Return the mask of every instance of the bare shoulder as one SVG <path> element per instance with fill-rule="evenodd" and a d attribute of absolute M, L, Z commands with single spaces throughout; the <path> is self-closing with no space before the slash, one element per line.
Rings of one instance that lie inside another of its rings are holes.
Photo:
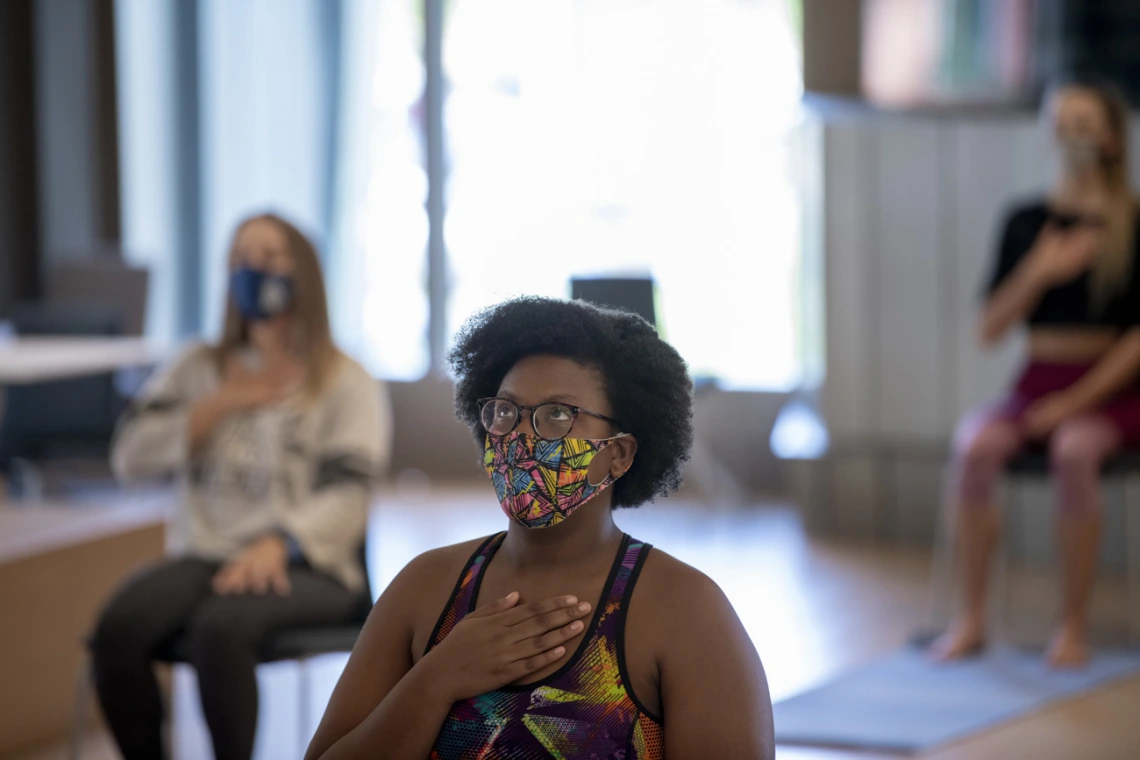
<path fill-rule="evenodd" d="M 477 539 L 424 552 L 413 559 L 386 585 L 373 607 L 361 635 L 364 646 L 358 646 L 354 651 L 362 653 L 360 657 L 384 660 L 397 657 L 407 662 L 407 667 L 411 666 L 423 652 L 426 640 L 445 604 L 452 589 L 470 556 L 485 539 Z"/>
<path fill-rule="evenodd" d="M 718 641 L 717 656 L 742 664 L 746 661 L 759 663 L 756 651 L 734 607 L 720 586 L 708 575 L 663 551 L 654 548 L 647 557 L 630 604 L 630 628 L 637 631 L 660 667 L 679 660 L 692 662 L 694 650 L 705 648 L 709 640 Z"/>
<path fill-rule="evenodd" d="M 393 580 L 387 590 L 401 596 L 419 597 L 430 596 L 432 591 L 445 585 L 448 592 L 457 581 L 460 574 L 473 554 L 488 539 L 484 537 L 426 551 L 412 559 Z"/>
<path fill-rule="evenodd" d="M 723 590 L 706 574 L 655 548 L 647 558 L 630 608 L 630 628 L 635 615 L 643 615 L 638 625 L 655 662 L 660 699 L 665 715 L 671 716 L 667 735 L 667 756 L 692 757 L 774 758 L 770 696 L 762 664 L 753 643 Z"/>
<path fill-rule="evenodd" d="M 392 596 L 393 605 L 407 611 L 407 619 L 411 629 L 413 657 L 417 659 L 422 654 L 437 620 L 457 584 L 464 569 L 477 549 L 486 541 L 487 536 L 427 551 L 410 561 L 391 583 L 385 594 Z"/>
<path fill-rule="evenodd" d="M 638 602 L 653 612 L 677 617 L 673 627 L 702 622 L 694 619 L 703 616 L 723 621 L 726 616 L 736 617 L 731 605 L 718 584 L 703 572 L 655 547 L 647 556 L 637 586 Z"/>
<path fill-rule="evenodd" d="M 461 571 L 476 550 L 486 541 L 488 537 L 478 538 L 426 551 L 416 557 L 408 563 L 396 579 L 408 583 L 417 583 L 430 580 L 453 570 L 456 576 Z"/>

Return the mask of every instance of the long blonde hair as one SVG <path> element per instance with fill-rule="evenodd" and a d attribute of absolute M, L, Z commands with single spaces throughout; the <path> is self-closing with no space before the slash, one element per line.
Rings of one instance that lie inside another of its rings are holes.
<path fill-rule="evenodd" d="M 293 350 L 305 364 L 307 371 L 305 394 L 310 400 L 321 392 L 332 377 L 343 356 L 332 339 L 323 274 L 316 248 L 297 227 L 275 214 L 265 213 L 246 218 L 235 229 L 229 248 L 228 261 L 231 269 L 237 253 L 237 243 L 241 234 L 249 225 L 260 221 L 272 223 L 284 234 L 293 264 L 293 297 L 291 306 Z M 214 356 L 219 372 L 223 372 L 228 358 L 248 343 L 248 328 L 232 299 L 227 297 L 221 338 L 214 347 Z"/>
<path fill-rule="evenodd" d="M 1132 273 L 1135 243 L 1137 209 L 1129 177 L 1129 146 L 1130 108 L 1127 100 L 1119 88 L 1106 81 L 1075 79 L 1059 84 L 1053 92 L 1071 88 L 1083 90 L 1095 96 L 1100 103 L 1116 144 L 1116 152 L 1102 154 L 1101 168 L 1109 195 L 1103 246 L 1091 269 L 1089 286 L 1093 305 L 1102 309 L 1111 298 L 1126 288 Z"/>

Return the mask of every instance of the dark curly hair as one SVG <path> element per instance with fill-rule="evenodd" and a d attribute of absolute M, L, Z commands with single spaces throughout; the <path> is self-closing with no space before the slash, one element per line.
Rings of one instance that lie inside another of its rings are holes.
<path fill-rule="evenodd" d="M 473 316 L 463 327 L 448 358 L 456 382 L 455 403 L 457 417 L 468 425 L 481 447 L 487 434 L 481 425 L 476 400 L 496 395 L 504 377 L 519 360 L 532 355 L 552 355 L 568 358 L 598 371 L 614 415 L 637 440 L 639 449 L 629 470 L 613 486 L 613 507 L 634 507 L 674 491 L 680 485 L 682 465 L 688 460 L 692 439 L 692 384 L 683 360 L 674 348 L 659 338 L 654 328 L 641 317 L 628 312 L 601 308 L 586 303 L 525 296 L 493 306 Z"/>

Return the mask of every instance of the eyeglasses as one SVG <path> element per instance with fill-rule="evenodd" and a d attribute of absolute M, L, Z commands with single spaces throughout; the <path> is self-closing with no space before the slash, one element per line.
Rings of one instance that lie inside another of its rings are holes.
<path fill-rule="evenodd" d="M 569 434 L 578 415 L 583 414 L 604 420 L 616 426 L 620 430 L 621 426 L 615 419 L 576 406 L 559 403 L 547 403 L 534 406 L 521 405 L 503 398 L 484 398 L 478 400 L 481 423 L 488 433 L 495 436 L 507 435 L 517 428 L 522 418 L 522 411 L 531 411 L 531 421 L 533 430 L 538 437 L 549 440 L 558 440 L 564 438 Z"/>

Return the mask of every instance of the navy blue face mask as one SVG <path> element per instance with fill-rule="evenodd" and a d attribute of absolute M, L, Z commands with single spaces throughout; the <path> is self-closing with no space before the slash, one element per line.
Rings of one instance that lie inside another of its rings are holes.
<path fill-rule="evenodd" d="M 251 321 L 270 319 L 286 311 L 293 302 L 293 285 L 292 278 L 242 266 L 232 273 L 230 283 L 231 298 L 244 319 Z"/>

